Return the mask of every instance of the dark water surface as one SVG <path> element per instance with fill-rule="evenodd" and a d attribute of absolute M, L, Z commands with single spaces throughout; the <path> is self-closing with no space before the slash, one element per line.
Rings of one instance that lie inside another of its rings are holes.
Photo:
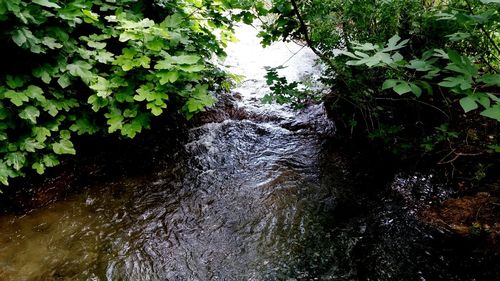
<path fill-rule="evenodd" d="M 429 230 L 419 224 L 412 208 L 390 197 L 374 196 L 369 183 L 358 183 L 362 176 L 350 170 L 349 159 L 343 158 L 329 138 L 334 132 L 334 125 L 328 121 L 321 106 L 313 106 L 299 113 L 277 106 L 263 106 L 258 99 L 266 92 L 262 66 L 279 66 L 301 47 L 294 45 L 279 44 L 262 51 L 255 38 L 255 31 L 248 27 L 238 29 L 241 41 L 230 48 L 228 61 L 234 71 L 246 74 L 246 79 L 238 90 L 242 98 L 234 104 L 239 109 L 269 117 L 273 121 L 233 120 L 206 124 L 190 130 L 181 152 L 158 173 L 129 177 L 93 185 L 50 206 L 21 215 L 5 215 L 0 218 L 0 280 L 10 281 L 37 280 L 409 280 L 496 280 L 498 271 L 490 267 L 499 260 L 494 257 L 484 257 L 467 249 L 457 249 L 457 241 L 449 241 L 447 234 Z M 284 73 L 292 80 L 315 74 L 314 57 L 310 51 L 304 49 L 290 61 Z M 400 177 L 395 182 L 395 187 L 410 192 L 416 188 L 424 188 L 423 200 L 428 196 L 448 196 L 442 191 L 436 191 L 425 177 Z"/>

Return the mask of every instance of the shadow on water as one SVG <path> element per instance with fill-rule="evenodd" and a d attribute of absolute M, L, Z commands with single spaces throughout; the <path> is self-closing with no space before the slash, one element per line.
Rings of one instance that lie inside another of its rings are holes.
<path fill-rule="evenodd" d="M 376 159 L 369 159 L 358 153 L 346 153 L 332 137 L 335 129 L 319 104 L 294 113 L 285 107 L 260 105 L 259 99 L 265 91 L 262 64 L 282 62 L 299 46 L 274 45 L 268 52 L 258 48 L 254 31 L 242 26 L 239 30 L 242 41 L 230 49 L 233 70 L 247 73 L 247 81 L 238 90 L 242 98 L 229 102 L 240 118 L 227 118 L 178 132 L 175 146 L 157 139 L 139 144 L 153 147 L 145 154 L 136 151 L 129 166 L 157 167 L 151 171 L 147 168 L 138 173 L 85 182 L 79 191 L 67 193 L 63 199 L 32 211 L 19 214 L 5 214 L 0 217 L 0 281 L 37 280 L 351 280 L 498 280 L 498 257 L 493 255 L 483 257 L 450 238 L 450 234 L 426 227 L 419 222 L 415 202 L 425 201 L 426 196 L 449 196 L 441 187 L 432 185 L 427 177 L 399 176 L 391 186 L 392 173 Z M 306 51 L 296 56 L 285 74 L 297 78 L 300 72 L 313 72 L 314 56 Z M 257 52 L 251 59 L 241 54 L 250 50 Z M 425 190 L 418 197 L 411 190 Z M 106 167 L 99 173 L 106 174 Z"/>

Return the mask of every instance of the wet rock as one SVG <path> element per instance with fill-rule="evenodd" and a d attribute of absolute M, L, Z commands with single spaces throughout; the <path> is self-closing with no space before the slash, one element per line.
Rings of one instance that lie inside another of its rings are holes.
<path fill-rule="evenodd" d="M 329 119 L 326 112 L 325 107 L 321 104 L 311 104 L 302 109 L 296 112 L 296 116 L 291 120 L 286 120 L 280 124 L 281 126 L 289 130 L 294 131 L 303 131 L 308 132 L 315 133 L 322 136 L 334 136 L 336 129 L 334 122 Z"/>
<path fill-rule="evenodd" d="M 30 203 L 31 204 L 30 208 L 38 208 L 44 206 L 46 206 L 59 198 L 70 189 L 76 178 L 74 174 L 67 172 L 63 172 L 62 174 L 53 179 L 51 179 L 41 186 L 36 188 L 36 192 L 34 193 Z"/>
<path fill-rule="evenodd" d="M 467 237 L 485 237 L 496 246 L 496 250 L 500 253 L 500 198 L 492 196 L 488 193 L 484 192 L 480 192 L 473 196 L 467 196 L 445 200 L 442 205 L 429 208 L 422 211 L 421 217 L 426 223 L 438 227 L 442 227 L 459 235 Z"/>
<path fill-rule="evenodd" d="M 211 123 L 220 123 L 227 120 L 250 120 L 256 122 L 267 122 L 280 121 L 280 117 L 269 114 L 268 115 L 250 111 L 246 108 L 238 106 L 237 100 L 241 99 L 241 94 L 236 93 L 232 95 L 228 94 L 218 95 L 219 102 L 213 107 L 204 112 L 197 115 L 192 122 L 192 126 L 200 126 L 204 124 Z"/>
<path fill-rule="evenodd" d="M 463 238 L 476 238 L 495 245 L 496 251 L 500 253 L 500 198 L 492 195 L 486 192 L 480 192 L 472 196 L 461 196 L 449 186 L 443 184 L 433 183 L 431 175 L 416 174 L 412 176 L 398 175 L 391 185 L 391 189 L 395 195 L 402 203 L 408 214 L 428 227 L 432 229 L 431 231 L 438 233 L 447 233 L 447 235 L 457 235 Z"/>
<path fill-rule="evenodd" d="M 0 210 L 5 212 L 10 211 L 19 211 L 30 210 L 44 207 L 62 198 L 72 187 L 76 179 L 75 173 L 74 173 L 67 167 L 59 167 L 59 173 L 55 173 L 55 176 L 48 176 L 44 179 L 38 178 L 33 179 L 30 181 L 26 179 L 22 179 L 16 182 L 8 189 L 4 193 L 0 198 Z"/>
<path fill-rule="evenodd" d="M 397 175 L 391 184 L 390 188 L 394 195 L 404 201 L 405 206 L 414 211 L 423 209 L 443 202 L 455 194 L 455 191 L 449 186 L 437 183 L 433 181 L 433 175 L 427 175 L 418 173 L 406 175 L 402 174 Z"/>

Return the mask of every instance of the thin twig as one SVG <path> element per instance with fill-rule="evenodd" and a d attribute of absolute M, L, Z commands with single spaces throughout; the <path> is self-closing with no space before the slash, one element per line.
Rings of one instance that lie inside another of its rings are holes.
<path fill-rule="evenodd" d="M 287 63 L 293 58 L 307 46 L 302 46 L 298 51 L 292 54 L 292 56 L 291 56 L 284 62 L 279 66 L 281 66 L 285 65 Z"/>
<path fill-rule="evenodd" d="M 413 101 L 430 107 L 440 112 L 445 116 L 446 116 L 449 121 L 450 117 L 446 112 L 445 112 L 441 109 L 433 105 L 416 99 L 404 98 L 399 99 L 391 98 L 374 98 L 377 100 L 381 100 L 400 101 Z"/>
<path fill-rule="evenodd" d="M 500 49 L 496 43 L 490 36 L 489 34 L 485 29 L 483 25 L 484 24 L 478 23 L 479 27 L 486 37 L 491 44 L 497 52 L 499 55 L 500 53 Z M 475 15 L 471 5 L 469 1 L 467 0 L 465 0 L 466 3 L 471 14 L 474 15 Z M 494 56 L 496 59 L 500 61 L 496 56 Z"/>
<path fill-rule="evenodd" d="M 309 32 L 306 24 L 301 14 L 296 0 L 290 0 L 291 3 L 293 7 L 294 12 L 300 25 L 300 30 L 301 30 L 305 40 L 310 49 L 320 58 L 332 68 L 333 68 L 333 65 L 332 65 L 330 60 L 321 52 L 315 47 L 309 35 Z"/>
<path fill-rule="evenodd" d="M 448 164 L 452 163 L 458 159 L 459 157 L 464 156 L 476 156 L 481 155 L 485 152 L 473 153 L 456 153 L 455 151 L 455 157 L 445 162 L 442 162 L 443 158 L 442 160 L 438 162 L 439 165 Z"/>

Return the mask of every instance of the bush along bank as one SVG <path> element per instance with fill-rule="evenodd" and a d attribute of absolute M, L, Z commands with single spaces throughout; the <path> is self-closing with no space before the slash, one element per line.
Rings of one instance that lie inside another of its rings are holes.
<path fill-rule="evenodd" d="M 228 76 L 216 64 L 214 58 L 225 56 L 223 48 L 232 37 L 232 23 L 242 18 L 227 10 L 237 8 L 245 9 L 249 1 L 199 1 L 195 0 L 149 1 L 127 0 L 120 1 L 52 0 L 32 0 L 0 1 L 0 36 L 2 40 L 1 51 L 0 84 L 0 190 L 5 189 L 10 179 L 32 173 L 43 174 L 47 169 L 58 165 L 65 155 L 77 154 L 73 141 L 80 135 L 113 135 L 117 138 L 132 138 L 150 127 L 151 121 L 168 110 L 184 115 L 188 119 L 216 102 L 210 91 L 228 87 Z"/>
<path fill-rule="evenodd" d="M 413 0 L 373 1 L 294 1 L 276 0 L 264 14 L 273 13 L 271 20 L 264 21 L 265 31 L 261 33 L 264 45 L 276 40 L 296 40 L 308 45 L 327 67 L 321 81 L 332 90 L 323 98 L 332 118 L 337 122 L 340 137 L 390 160 L 395 167 L 431 171 L 455 187 L 459 195 L 478 197 L 468 201 L 484 203 L 477 205 L 476 213 L 488 210 L 483 223 L 479 214 L 476 219 L 464 219 L 461 223 L 471 230 L 479 228 L 487 232 L 499 232 L 491 226 L 499 223 L 490 219 L 498 210 L 500 178 L 500 127 L 500 35 L 500 3 L 496 1 L 417 1 Z M 265 100 L 295 105 L 316 99 L 310 92 L 288 82 L 271 70 L 268 75 L 268 83 L 273 91 Z M 447 208 L 459 205 L 448 202 Z M 448 224 L 455 223 L 450 219 Z"/>

